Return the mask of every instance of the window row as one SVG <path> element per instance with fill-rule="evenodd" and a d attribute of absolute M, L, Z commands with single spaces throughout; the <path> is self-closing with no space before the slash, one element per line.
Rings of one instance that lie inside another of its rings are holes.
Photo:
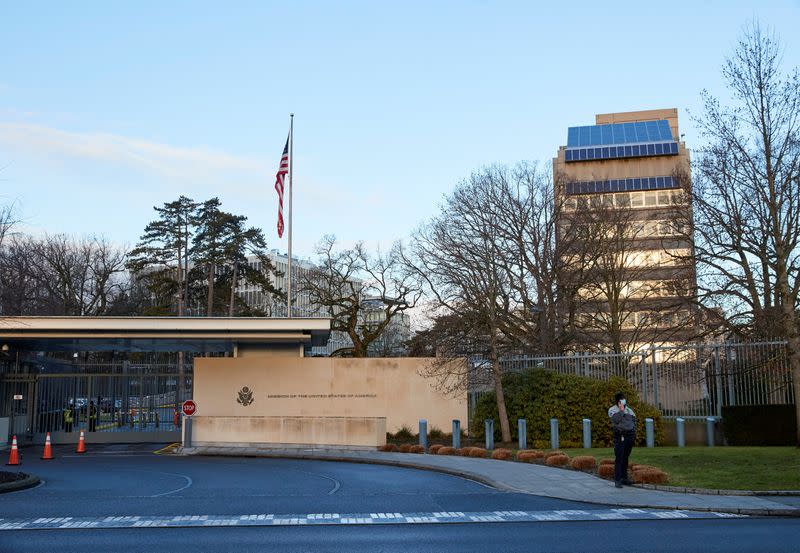
<path fill-rule="evenodd" d="M 620 319 L 619 324 L 623 330 L 640 330 L 650 328 L 669 328 L 678 329 L 686 327 L 691 324 L 691 312 L 682 310 L 673 312 L 653 311 L 624 312 L 619 315 Z M 608 312 L 587 313 L 583 312 L 577 315 L 577 324 L 586 329 L 605 330 L 611 325 L 611 316 Z"/>
<path fill-rule="evenodd" d="M 564 200 L 564 209 L 568 211 L 607 208 L 650 208 L 682 205 L 687 202 L 686 194 L 680 189 L 654 191 L 607 194 L 586 195 L 574 197 L 569 197 Z"/>
<path fill-rule="evenodd" d="M 645 269 L 667 267 L 685 266 L 690 259 L 691 250 L 687 248 L 672 248 L 668 249 L 641 250 L 609 252 L 603 255 L 605 264 L 626 269 Z M 566 256 L 567 262 L 576 264 L 581 263 L 586 263 L 585 257 L 577 255 Z"/>
<path fill-rule="evenodd" d="M 575 194 L 600 193 L 665 189 L 678 188 L 677 180 L 670 176 L 661 176 L 659 177 L 649 177 L 587 181 L 570 182 L 565 185 L 565 193 L 570 195 Z"/>
<path fill-rule="evenodd" d="M 678 145 L 676 141 L 644 144 L 626 145 L 583 148 L 569 148 L 565 150 L 565 161 L 568 162 L 594 160 L 624 158 L 666 155 L 678 155 Z"/>
<path fill-rule="evenodd" d="M 689 293 L 689 284 L 686 280 L 680 279 L 678 280 L 635 280 L 622 284 L 620 292 L 621 298 L 642 299 L 669 298 L 684 297 Z M 607 300 L 606 290 L 603 286 L 589 285 L 585 285 L 579 291 L 579 296 L 584 299 L 603 301 Z"/>

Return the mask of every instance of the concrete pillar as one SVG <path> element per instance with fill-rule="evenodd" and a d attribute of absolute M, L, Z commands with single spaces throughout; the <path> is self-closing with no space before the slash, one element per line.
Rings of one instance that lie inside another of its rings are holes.
<path fill-rule="evenodd" d="M 521 450 L 527 449 L 527 428 L 526 419 L 518 419 L 518 448 Z"/>
<path fill-rule="evenodd" d="M 485 446 L 487 450 L 494 450 L 494 423 L 493 419 L 485 419 Z"/>
<path fill-rule="evenodd" d="M 649 449 L 654 447 L 654 420 L 651 418 L 645 418 L 646 438 L 646 445 Z"/>
<path fill-rule="evenodd" d="M 706 417 L 706 423 L 707 443 L 708 447 L 714 447 L 715 437 L 715 423 L 716 419 L 713 417 Z"/>
<path fill-rule="evenodd" d="M 419 424 L 419 443 L 423 448 L 426 453 L 428 449 L 427 430 L 427 420 L 423 419 L 420 419 Z"/>
<path fill-rule="evenodd" d="M 680 418 L 676 418 L 676 429 L 677 443 L 678 447 L 685 447 L 685 419 L 678 417 Z"/>
<path fill-rule="evenodd" d="M 460 420 L 456 419 L 452 419 L 452 447 L 458 450 L 461 446 L 460 437 L 461 428 L 460 427 Z"/>
<path fill-rule="evenodd" d="M 592 447 L 591 428 L 591 420 L 584 417 L 583 421 L 583 447 L 587 449 Z"/>
<path fill-rule="evenodd" d="M 554 418 L 550 419 L 551 441 L 551 449 L 558 449 L 560 441 L 559 438 L 559 433 L 558 420 Z"/>

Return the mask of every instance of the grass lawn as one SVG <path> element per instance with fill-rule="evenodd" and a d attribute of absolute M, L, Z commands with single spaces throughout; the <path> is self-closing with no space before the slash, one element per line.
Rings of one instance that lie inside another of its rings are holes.
<path fill-rule="evenodd" d="M 741 490 L 800 490 L 800 447 L 689 447 L 685 448 L 669 447 L 648 448 L 635 447 L 631 455 L 631 463 L 654 465 L 669 473 L 669 485 L 703 488 Z M 581 455 L 591 455 L 599 459 L 614 458 L 613 448 L 594 448 L 590 449 L 564 449 L 570 457 Z"/>

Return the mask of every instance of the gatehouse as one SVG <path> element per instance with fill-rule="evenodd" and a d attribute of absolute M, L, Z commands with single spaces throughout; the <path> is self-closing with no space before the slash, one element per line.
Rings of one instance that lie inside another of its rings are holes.
<path fill-rule="evenodd" d="M 21 442 L 43 442 L 48 431 L 54 443 L 73 443 L 82 429 L 88 442 L 154 442 L 181 441 L 186 426 L 179 405 L 190 397 L 198 404 L 191 431 L 192 443 L 236 446 L 259 444 L 311 446 L 320 445 L 374 447 L 385 443 L 386 434 L 404 426 L 414 429 L 419 419 L 427 419 L 430 427 L 449 428 L 451 419 L 467 420 L 466 398 L 445 396 L 419 373 L 430 358 L 337 358 L 308 356 L 315 346 L 324 346 L 330 335 L 330 319 L 319 318 L 78 317 L 11 317 L 0 320 L 0 436 L 16 435 Z"/>

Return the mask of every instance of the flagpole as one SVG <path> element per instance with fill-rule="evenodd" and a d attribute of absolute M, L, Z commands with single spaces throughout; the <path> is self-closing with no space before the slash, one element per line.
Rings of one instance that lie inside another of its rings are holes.
<path fill-rule="evenodd" d="M 292 217 L 293 213 L 292 204 L 292 196 L 293 188 L 292 184 L 293 174 L 293 120 L 294 114 L 290 113 L 290 135 L 289 158 L 289 178 L 288 211 L 288 254 L 287 277 L 287 318 L 292 318 L 292 227 Z"/>

